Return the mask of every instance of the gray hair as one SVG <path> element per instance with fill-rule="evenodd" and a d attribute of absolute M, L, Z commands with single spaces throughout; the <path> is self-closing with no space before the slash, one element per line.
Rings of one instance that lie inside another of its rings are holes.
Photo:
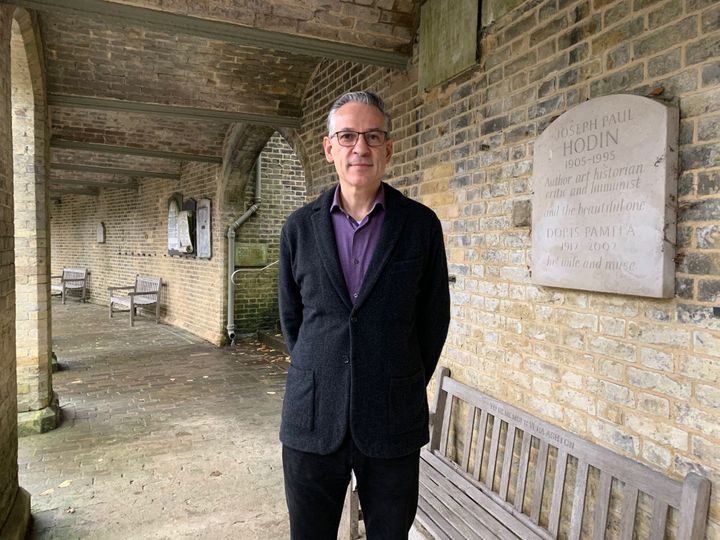
<path fill-rule="evenodd" d="M 390 134 L 392 127 L 392 119 L 383 100 L 375 93 L 367 91 L 358 91 L 354 92 L 349 92 L 344 94 L 334 102 L 328 113 L 327 120 L 328 137 L 333 135 L 335 113 L 344 105 L 353 102 L 359 103 L 376 107 L 383 115 L 385 120 L 385 130 Z"/>

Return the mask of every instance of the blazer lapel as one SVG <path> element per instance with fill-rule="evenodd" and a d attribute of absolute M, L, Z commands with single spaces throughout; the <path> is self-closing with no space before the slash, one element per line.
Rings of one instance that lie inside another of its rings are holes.
<path fill-rule="evenodd" d="M 407 215 L 407 201 L 401 193 L 385 183 L 386 212 L 379 240 L 362 284 L 359 295 L 354 307 L 357 309 L 367 297 L 373 289 L 402 234 Z"/>
<path fill-rule="evenodd" d="M 316 201 L 312 218 L 313 229 L 321 261 L 333 287 L 348 309 L 352 310 L 352 304 L 349 297 L 338 255 L 334 231 L 330 211 L 334 191 L 332 188 Z"/>

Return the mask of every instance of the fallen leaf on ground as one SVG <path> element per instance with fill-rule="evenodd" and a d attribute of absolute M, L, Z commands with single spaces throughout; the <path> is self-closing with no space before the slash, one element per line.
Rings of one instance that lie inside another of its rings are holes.
<path fill-rule="evenodd" d="M 58 485 L 58 487 L 63 488 L 70 486 L 72 484 L 72 480 L 66 480 L 64 481 Z"/>
<path fill-rule="evenodd" d="M 211 478 L 212 477 L 217 477 L 222 475 L 223 474 L 219 471 L 216 470 L 210 473 Z"/>

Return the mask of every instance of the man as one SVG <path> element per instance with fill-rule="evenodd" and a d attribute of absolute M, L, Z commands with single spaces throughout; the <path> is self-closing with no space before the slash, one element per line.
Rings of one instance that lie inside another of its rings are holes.
<path fill-rule="evenodd" d="M 339 184 L 290 216 L 281 233 L 279 298 L 282 329 L 291 355 L 281 425 L 286 493 L 292 540 L 335 540 L 352 469 L 355 473 L 368 539 L 406 539 L 417 509 L 419 450 L 429 439 L 426 387 L 439 359 L 449 325 L 449 299 L 447 265 L 440 222 L 432 211 L 381 181 L 392 154 L 391 119 L 382 100 L 370 91 L 345 94 L 333 104 L 327 118 L 328 136 L 323 139 L 325 158 L 335 166 Z"/>

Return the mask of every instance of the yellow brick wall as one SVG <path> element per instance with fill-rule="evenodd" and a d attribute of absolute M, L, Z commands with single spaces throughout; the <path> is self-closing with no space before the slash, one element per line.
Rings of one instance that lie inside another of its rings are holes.
<path fill-rule="evenodd" d="M 720 4 L 714 0 L 550 0 L 524 2 L 483 30 L 477 67 L 422 95 L 417 92 L 417 56 L 408 74 L 330 61 L 321 64 L 304 100 L 305 122 L 299 133 L 304 147 L 315 150 L 304 163 L 312 195 L 334 183 L 332 167 L 324 162 L 320 147 L 326 110 L 344 90 L 369 89 L 384 95 L 394 117 L 395 155 L 387 175 L 389 182 L 434 208 L 443 222 L 451 274 L 458 278 L 452 286 L 452 324 L 442 360 L 459 379 L 576 433 L 678 478 L 693 469 L 709 476 L 714 484 L 708 538 L 720 538 L 720 319 L 712 311 L 720 302 L 720 75 Z M 677 282 L 675 299 L 661 300 L 533 286 L 529 277 L 530 229 L 511 226 L 512 205 L 529 200 L 532 190 L 532 150 L 535 139 L 554 118 L 587 99 L 613 93 L 649 94 L 679 107 L 681 113 Z"/>
<path fill-rule="evenodd" d="M 132 285 L 136 274 L 160 276 L 164 284 L 161 296 L 161 317 L 163 321 L 186 329 L 214 343 L 220 343 L 223 324 L 224 229 L 217 216 L 216 179 L 219 167 L 214 164 L 184 164 L 180 181 L 139 179 L 138 191 L 102 189 L 98 197 L 79 195 L 65 195 L 51 205 L 51 263 L 53 275 L 59 275 L 63 267 L 87 267 L 90 272 L 89 293 L 91 302 L 108 305 L 107 287 Z M 213 257 L 209 260 L 169 255 L 167 249 L 167 210 L 169 197 L 176 192 L 182 193 L 184 199 L 210 198 L 212 202 L 212 239 Z M 99 223 L 105 224 L 105 243 L 96 243 L 96 233 Z"/>
<path fill-rule="evenodd" d="M 218 192 L 220 166 L 194 163 L 183 165 L 180 182 L 141 178 L 137 191 L 102 189 L 98 197 L 79 195 L 65 195 L 51 205 L 51 262 L 53 275 L 59 275 L 64 267 L 87 267 L 90 271 L 89 293 L 91 302 L 108 305 L 108 286 L 132 285 L 136 273 L 160 276 L 164 284 L 161 300 L 161 317 L 163 321 L 183 328 L 216 344 L 224 341 L 226 320 L 227 230 L 230 223 L 242 215 L 254 198 L 254 182 L 245 185 L 245 204 L 228 205 L 227 200 L 219 211 Z M 236 242 L 262 242 L 268 245 L 269 263 L 276 260 L 279 231 L 285 217 L 305 200 L 304 180 L 301 169 L 289 146 L 276 134 L 264 152 L 266 163 L 263 174 L 262 202 L 259 211 L 237 231 Z M 212 256 L 211 260 L 169 255 L 167 251 L 167 199 L 175 192 L 181 193 L 184 199 L 210 198 L 212 202 Z M 277 318 L 276 270 L 275 266 L 264 273 L 239 276 L 235 307 L 237 333 L 252 333 L 261 328 L 272 328 Z M 106 226 L 106 243 L 96 243 L 96 229 L 101 222 Z"/>

